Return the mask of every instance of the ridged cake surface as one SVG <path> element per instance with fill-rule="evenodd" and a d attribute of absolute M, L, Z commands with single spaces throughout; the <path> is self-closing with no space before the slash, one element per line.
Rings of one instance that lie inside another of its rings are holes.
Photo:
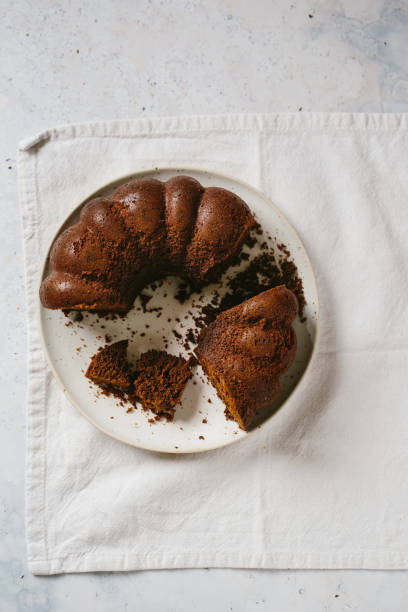
<path fill-rule="evenodd" d="M 195 351 L 199 361 L 232 417 L 236 420 L 242 429 L 248 429 L 257 411 L 270 406 L 277 397 L 280 391 L 279 378 L 289 369 L 295 357 L 297 345 L 296 336 L 292 324 L 298 312 L 298 303 L 294 294 L 283 285 L 264 292 L 221 314 L 203 331 L 201 339 Z"/>
<path fill-rule="evenodd" d="M 50 253 L 49 272 L 41 284 L 40 295 L 43 306 L 53 309 L 94 310 L 125 312 L 131 308 L 138 292 L 149 282 L 159 277 L 171 274 L 185 278 L 198 285 L 217 279 L 235 257 L 254 223 L 254 218 L 245 202 L 230 191 L 215 187 L 203 188 L 199 182 L 189 176 L 176 176 L 165 182 L 150 178 L 136 179 L 121 186 L 110 196 L 89 201 L 83 208 L 78 222 L 61 233 L 55 242 Z"/>

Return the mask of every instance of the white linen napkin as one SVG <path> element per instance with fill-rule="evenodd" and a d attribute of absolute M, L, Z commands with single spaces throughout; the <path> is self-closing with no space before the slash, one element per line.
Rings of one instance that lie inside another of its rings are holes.
<path fill-rule="evenodd" d="M 103 122 L 51 129 L 21 144 L 19 163 L 20 195 L 24 234 L 29 342 L 29 375 L 27 429 L 26 512 L 29 567 L 34 574 L 156 568 L 213 567 L 282 568 L 408 568 L 408 237 L 408 115 L 299 114 L 210 116 Z M 54 232 L 74 206 L 100 186 L 126 173 L 165 165 L 194 166 L 233 174 L 265 192 L 292 222 L 302 237 L 317 273 L 321 305 L 321 332 L 317 355 L 300 389 L 266 426 L 237 444 L 206 453 L 174 456 L 134 449 L 106 436 L 87 422 L 67 401 L 48 369 L 40 344 L 35 311 L 35 302 L 41 264 Z"/>

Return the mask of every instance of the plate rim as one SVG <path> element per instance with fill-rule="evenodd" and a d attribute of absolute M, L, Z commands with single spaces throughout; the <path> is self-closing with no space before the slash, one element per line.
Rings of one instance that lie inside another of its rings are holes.
<path fill-rule="evenodd" d="M 192 166 L 158 166 L 122 175 L 101 186 L 86 197 L 67 215 L 54 234 L 50 242 L 42 263 L 37 284 L 36 310 L 37 328 L 39 332 L 41 344 L 49 367 L 54 378 L 68 400 L 81 416 L 104 434 L 129 446 L 158 453 L 175 454 L 187 454 L 207 452 L 232 445 L 261 430 L 298 392 L 303 385 L 306 375 L 309 371 L 316 355 L 316 350 L 320 335 L 320 301 L 317 280 L 313 266 L 305 246 L 296 229 L 281 210 L 274 204 L 272 200 L 256 187 L 234 176 L 218 171 Z M 124 182 L 131 179 L 168 171 L 178 174 L 182 172 L 207 173 L 237 183 L 254 192 L 270 206 L 278 216 L 284 220 L 294 233 L 302 250 L 310 269 L 316 298 L 315 308 L 316 314 L 316 323 L 315 336 L 311 353 L 307 364 L 295 387 L 282 403 L 279 408 L 254 429 L 246 432 L 244 437 L 234 438 L 224 443 L 205 448 L 183 449 L 158 449 L 127 440 L 107 430 L 96 422 L 82 410 L 80 406 L 73 398 L 60 377 L 53 363 L 46 342 L 42 321 L 42 312 L 46 309 L 42 306 L 39 294 L 40 285 L 45 276 L 46 269 L 49 262 L 50 251 L 56 239 L 63 230 L 67 220 L 80 210 L 87 202 L 97 197 L 99 193 L 117 183 Z"/>

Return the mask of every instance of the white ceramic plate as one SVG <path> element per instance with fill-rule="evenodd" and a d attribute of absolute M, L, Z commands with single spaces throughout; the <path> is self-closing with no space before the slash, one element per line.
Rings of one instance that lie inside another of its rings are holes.
<path fill-rule="evenodd" d="M 141 353 L 152 348 L 163 349 L 163 338 L 168 338 L 168 352 L 187 355 L 181 341 L 173 334 L 173 330 L 184 333 L 190 321 L 191 299 L 181 306 L 173 297 L 178 285 L 177 279 L 169 278 L 155 292 L 147 308 L 163 307 L 162 315 L 158 319 L 156 311 L 144 313 L 136 307 L 141 304 L 138 297 L 132 310 L 124 319 L 109 320 L 99 319 L 95 314 L 85 314 L 82 321 L 69 324 L 69 319 L 61 312 L 44 309 L 38 298 L 39 324 L 43 345 L 51 370 L 70 401 L 91 423 L 110 436 L 134 446 L 156 451 L 176 453 L 198 452 L 221 447 L 240 440 L 250 434 L 239 429 L 235 422 L 225 420 L 224 406 L 212 387 L 204 378 L 201 368 L 197 367 L 184 392 L 181 405 L 177 407 L 174 421 L 170 423 L 163 421 L 151 423 L 152 414 L 138 409 L 127 412 L 117 399 L 99 394 L 83 373 L 89 364 L 90 358 L 104 342 L 106 333 L 113 341 L 129 338 L 128 356 L 134 362 Z M 295 322 L 298 344 L 295 362 L 285 376 L 281 378 L 281 394 L 269 411 L 258 418 L 258 427 L 263 426 L 296 388 L 308 368 L 316 341 L 318 317 L 318 296 L 314 274 L 307 254 L 297 233 L 281 213 L 262 193 L 234 178 L 222 174 L 191 168 L 164 168 L 141 172 L 123 177 L 92 194 L 74 210 L 59 229 L 57 234 L 76 220 L 84 203 L 94 197 L 111 193 L 120 183 L 135 177 L 153 177 L 165 180 L 176 174 L 187 174 L 197 179 L 202 185 L 223 187 L 234 192 L 247 202 L 264 229 L 279 243 L 284 243 L 289 248 L 303 282 L 307 305 L 305 309 L 306 323 Z M 43 278 L 48 270 L 48 254 L 43 271 Z M 204 291 L 204 297 L 211 295 L 211 286 Z M 267 425 L 273 428 L 273 421 Z"/>

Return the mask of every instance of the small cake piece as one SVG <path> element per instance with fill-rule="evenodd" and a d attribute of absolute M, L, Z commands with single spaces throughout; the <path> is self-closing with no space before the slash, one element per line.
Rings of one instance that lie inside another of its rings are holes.
<path fill-rule="evenodd" d="M 298 304 L 295 295 L 283 285 L 260 294 L 220 314 L 203 332 L 195 351 L 199 362 L 222 400 L 225 404 L 228 412 L 243 430 L 248 429 L 257 411 L 270 406 L 280 393 L 279 379 L 290 367 L 295 357 L 297 344 L 296 337 L 292 324 L 298 312 Z"/>
<path fill-rule="evenodd" d="M 136 365 L 135 379 L 134 383 L 135 395 L 144 408 L 152 410 L 156 414 L 165 416 L 168 420 L 172 420 L 174 416 L 175 407 L 179 402 L 185 387 L 191 375 L 190 365 L 184 358 L 174 356 L 164 351 L 150 350 L 142 354 Z"/>
<path fill-rule="evenodd" d="M 91 358 L 91 362 L 86 372 L 85 376 L 98 385 L 106 389 L 113 387 L 121 389 L 127 389 L 131 384 L 131 380 L 129 374 L 129 369 L 127 359 L 127 350 L 128 340 L 122 340 L 113 344 L 107 345 L 101 349 Z"/>

